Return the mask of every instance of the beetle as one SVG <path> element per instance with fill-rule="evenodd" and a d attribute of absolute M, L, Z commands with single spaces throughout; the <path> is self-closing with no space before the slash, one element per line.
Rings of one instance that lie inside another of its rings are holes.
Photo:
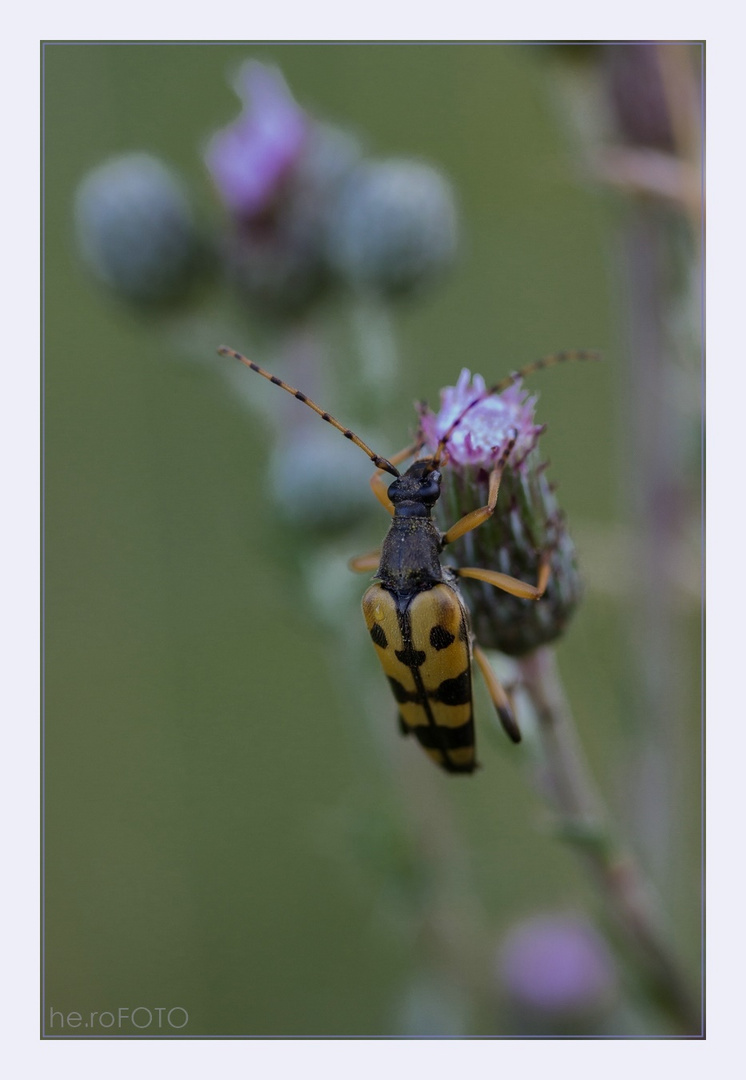
<path fill-rule="evenodd" d="M 487 568 L 447 566 L 441 559 L 446 546 L 486 522 L 495 513 L 502 476 L 517 437 L 514 430 L 489 475 L 487 504 L 467 513 L 443 533 L 431 517 L 441 492 L 442 469 L 448 462 L 448 442 L 471 408 L 490 396 L 500 393 L 518 380 L 552 364 L 568 360 L 597 359 L 598 353 L 585 350 L 559 352 L 535 361 L 487 389 L 465 407 L 441 437 L 433 456 L 417 457 L 422 447 L 422 438 L 389 459 L 377 454 L 355 434 L 304 394 L 234 350 L 221 345 L 219 354 L 235 359 L 306 404 L 364 452 L 378 469 L 371 479 L 372 492 L 393 517 L 381 549 L 350 560 L 350 568 L 357 572 L 374 572 L 374 582 L 363 595 L 362 608 L 366 626 L 396 702 L 400 732 L 415 738 L 433 761 L 449 774 L 472 774 L 477 767 L 472 695 L 472 660 L 477 663 L 506 734 L 516 744 L 522 738 L 507 694 L 471 631 L 468 609 L 458 588 L 458 578 L 475 578 L 525 600 L 540 601 L 549 581 L 549 558 L 542 553 L 535 585 Z M 416 458 L 403 474 L 396 467 L 410 457 Z M 384 473 L 395 477 L 387 488 Z"/>

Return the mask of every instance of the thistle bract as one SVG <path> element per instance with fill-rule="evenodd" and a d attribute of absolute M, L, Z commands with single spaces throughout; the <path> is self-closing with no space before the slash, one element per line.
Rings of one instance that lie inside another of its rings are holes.
<path fill-rule="evenodd" d="M 542 553 L 550 560 L 550 580 L 544 596 L 537 602 L 518 598 L 485 583 L 465 578 L 460 584 L 470 607 L 474 632 L 481 645 L 518 657 L 561 636 L 581 594 L 574 549 L 537 444 L 543 428 L 534 422 L 535 400 L 516 382 L 501 394 L 487 397 L 468 411 L 448 440 L 448 463 L 443 472 L 442 496 L 437 508 L 440 527 L 445 530 L 463 515 L 487 502 L 490 470 L 513 436 L 516 440 L 502 478 L 497 509 L 491 520 L 460 538 L 447 549 L 457 565 L 481 567 L 505 573 L 532 584 L 536 582 Z M 440 439 L 464 409 L 487 392 L 484 380 L 464 369 L 456 386 L 444 389 L 439 413 L 422 411 L 421 428 L 427 452 L 434 452 Z"/>

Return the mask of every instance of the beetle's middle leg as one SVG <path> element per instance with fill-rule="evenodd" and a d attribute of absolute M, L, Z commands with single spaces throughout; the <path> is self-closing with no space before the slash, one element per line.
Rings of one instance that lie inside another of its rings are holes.
<path fill-rule="evenodd" d="M 365 573 L 369 573 L 377 570 L 380 564 L 381 552 L 381 548 L 376 549 L 356 557 L 351 558 L 348 562 L 349 569 L 354 572 Z"/>

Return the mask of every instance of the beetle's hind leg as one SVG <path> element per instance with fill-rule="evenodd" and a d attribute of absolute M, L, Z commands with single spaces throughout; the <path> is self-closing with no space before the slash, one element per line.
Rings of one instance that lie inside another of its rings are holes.
<path fill-rule="evenodd" d="M 453 572 L 460 577 L 476 579 L 485 582 L 503 590 L 514 596 L 524 599 L 538 600 L 544 595 L 549 579 L 550 571 L 549 556 L 545 553 L 540 557 L 537 585 L 531 585 L 509 575 L 483 568 L 461 567 L 453 568 Z"/>
<path fill-rule="evenodd" d="M 501 723 L 509 738 L 515 743 L 519 743 L 522 738 L 520 730 L 516 720 L 513 706 L 508 694 L 499 681 L 484 651 L 474 641 L 473 646 L 473 655 L 479 667 Z"/>

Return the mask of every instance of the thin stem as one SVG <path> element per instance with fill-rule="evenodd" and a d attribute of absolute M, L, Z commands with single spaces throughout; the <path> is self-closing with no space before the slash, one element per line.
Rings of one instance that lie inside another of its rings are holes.
<path fill-rule="evenodd" d="M 621 849 L 612 832 L 585 762 L 558 671 L 554 651 L 544 646 L 519 662 L 523 681 L 537 715 L 541 758 L 538 786 L 559 817 L 565 839 L 574 845 L 606 903 L 608 910 L 631 952 L 626 952 L 650 990 L 684 1033 L 699 1034 L 701 1030 L 701 1010 L 690 994 L 669 943 L 667 933 L 650 886 L 634 859 Z"/>
<path fill-rule="evenodd" d="M 398 367 L 398 351 L 389 308 L 383 301 L 371 294 L 361 294 L 351 311 L 352 322 L 360 358 L 360 379 L 366 395 L 378 404 L 387 401 Z"/>
<path fill-rule="evenodd" d="M 604 176 L 633 195 L 619 204 L 620 290 L 627 341 L 625 380 L 629 389 L 622 419 L 624 435 L 619 466 L 624 482 L 626 508 L 638 535 L 640 556 L 636 589 L 630 595 L 629 614 L 635 681 L 641 707 L 630 711 L 630 743 L 622 772 L 627 799 L 625 811 L 665 896 L 670 899 L 676 887 L 673 876 L 681 830 L 676 828 L 684 794 L 681 767 L 683 756 L 681 714 L 690 690 L 682 673 L 687 671 L 683 625 L 676 610 L 676 585 L 670 572 L 687 531 L 697 480 L 687 466 L 687 449 L 699 425 L 696 376 L 700 305 L 692 285 L 701 275 L 697 250 L 701 216 L 699 76 L 690 42 L 656 42 L 606 47 L 603 53 L 608 107 L 616 133 L 612 156 L 621 167 L 619 176 L 607 167 Z M 679 197 L 672 200 L 656 187 L 664 159 L 678 175 Z M 639 190 L 624 183 L 631 157 L 646 165 Z M 689 382 L 693 390 L 684 395 L 674 389 Z"/>

